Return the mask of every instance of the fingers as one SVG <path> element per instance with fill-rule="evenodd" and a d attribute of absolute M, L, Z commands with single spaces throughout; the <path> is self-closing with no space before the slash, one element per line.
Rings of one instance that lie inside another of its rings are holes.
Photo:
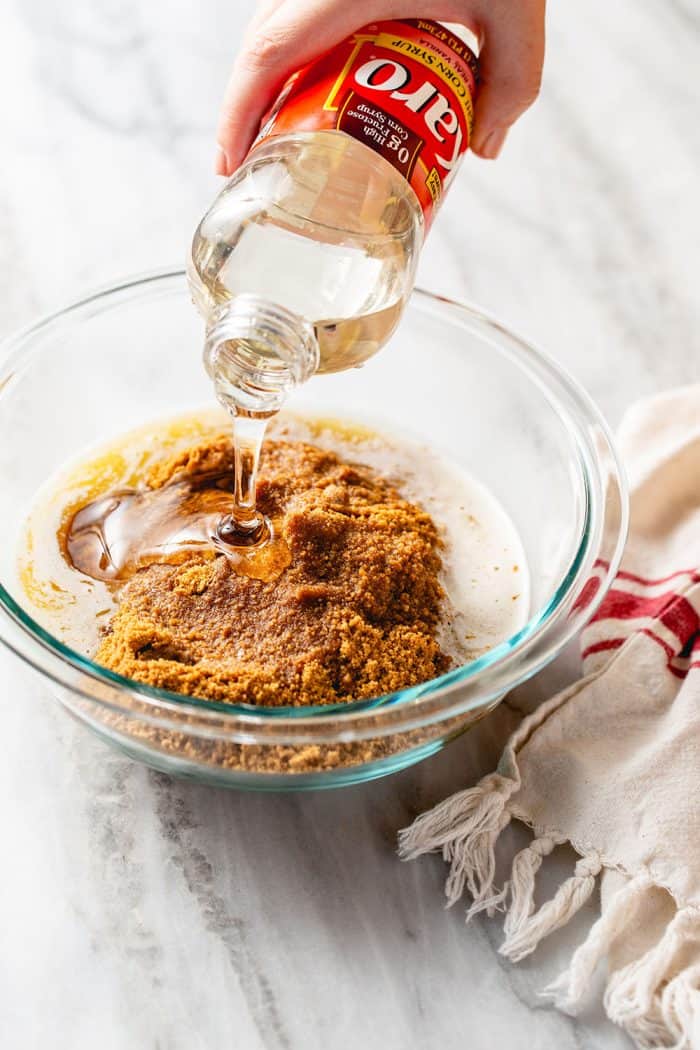
<path fill-rule="evenodd" d="M 366 11 L 376 8 L 376 4 L 362 3 L 340 4 L 335 0 L 281 0 L 257 26 L 247 38 L 237 59 L 225 95 L 217 136 L 217 140 L 221 151 L 217 166 L 218 173 L 230 175 L 241 162 L 257 132 L 262 117 L 275 98 L 285 80 L 294 72 L 356 30 L 366 16 Z"/>
<path fill-rule="evenodd" d="M 262 23 L 268 19 L 275 9 L 281 6 L 283 0 L 259 0 L 254 13 L 250 19 L 246 28 L 246 37 L 250 36 Z"/>
<path fill-rule="evenodd" d="M 217 136 L 218 144 L 217 173 L 230 176 L 246 155 L 264 115 L 291 74 L 365 24 L 374 20 L 399 17 L 423 17 L 459 22 L 478 28 L 485 42 L 480 54 L 481 85 L 476 105 L 472 150 L 483 157 L 497 157 L 509 128 L 538 95 L 544 54 L 544 0 L 385 0 L 265 0 L 251 24 L 226 89 Z"/>
<path fill-rule="evenodd" d="M 484 158 L 493 159 L 498 156 L 510 127 L 535 100 L 539 92 L 544 56 L 545 34 L 544 24 L 545 0 L 513 0 L 490 4 L 480 20 L 484 35 L 484 44 L 479 57 L 481 81 L 475 109 L 475 126 L 471 149 Z"/>
<path fill-rule="evenodd" d="M 249 46 L 259 28 L 281 5 L 284 0 L 260 0 L 246 28 L 243 43 L 243 48 Z M 230 173 L 230 169 L 225 146 L 221 139 L 221 123 L 223 119 L 223 109 L 217 133 L 217 153 L 215 165 L 216 174 L 223 175 Z M 227 88 L 227 96 L 232 87 L 233 75 L 232 73 Z"/>

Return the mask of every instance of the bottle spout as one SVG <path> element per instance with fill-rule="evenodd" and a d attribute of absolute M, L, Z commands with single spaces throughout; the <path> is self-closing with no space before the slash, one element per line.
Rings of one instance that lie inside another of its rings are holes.
<path fill-rule="evenodd" d="M 217 307 L 207 330 L 204 351 L 205 369 L 214 383 L 218 400 L 234 415 L 270 416 L 278 411 L 294 389 L 306 381 L 317 370 L 319 363 L 319 346 L 313 327 L 305 319 L 281 306 L 253 294 L 242 294 Z"/>

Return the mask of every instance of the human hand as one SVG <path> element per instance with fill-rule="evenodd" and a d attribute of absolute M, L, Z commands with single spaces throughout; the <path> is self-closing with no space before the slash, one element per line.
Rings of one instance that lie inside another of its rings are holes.
<path fill-rule="evenodd" d="M 544 53 L 544 0 L 362 0 L 263 0 L 250 24 L 226 89 L 217 135 L 219 149 L 216 165 L 217 174 L 231 175 L 241 163 L 257 133 L 261 120 L 286 80 L 294 72 L 339 43 L 362 25 L 381 20 L 415 17 L 463 24 L 469 27 L 482 44 L 479 56 L 480 86 L 475 109 L 475 123 L 471 149 L 485 159 L 498 156 L 509 128 L 538 96 Z"/>

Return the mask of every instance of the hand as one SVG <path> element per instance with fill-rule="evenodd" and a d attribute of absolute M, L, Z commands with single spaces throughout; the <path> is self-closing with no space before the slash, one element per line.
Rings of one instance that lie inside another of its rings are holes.
<path fill-rule="evenodd" d="M 482 43 L 479 57 L 481 80 L 476 106 L 472 150 L 483 158 L 495 158 L 500 151 L 509 128 L 538 96 L 544 53 L 544 0 L 263 0 L 250 25 L 227 86 L 217 136 L 219 148 L 216 167 L 218 174 L 231 175 L 243 160 L 259 128 L 261 120 L 288 76 L 369 22 L 405 17 L 418 17 L 467 25 Z"/>

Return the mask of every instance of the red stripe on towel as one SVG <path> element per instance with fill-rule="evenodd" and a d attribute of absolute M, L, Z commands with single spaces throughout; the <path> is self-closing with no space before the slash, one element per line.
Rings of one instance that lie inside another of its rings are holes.
<path fill-rule="evenodd" d="M 592 644 L 583 650 L 581 659 L 585 660 L 590 656 L 600 652 L 615 650 L 621 647 L 627 639 L 625 638 L 613 638 L 600 641 Z"/>
<path fill-rule="evenodd" d="M 666 576 L 655 578 L 645 577 L 623 570 L 618 570 L 616 579 L 628 580 L 642 585 L 653 586 L 669 582 L 682 576 L 690 576 L 693 582 L 700 582 L 700 574 L 696 568 L 689 568 L 676 571 Z M 601 567 L 607 570 L 609 567 L 609 562 L 603 559 L 598 559 L 595 563 L 595 567 Z"/>

